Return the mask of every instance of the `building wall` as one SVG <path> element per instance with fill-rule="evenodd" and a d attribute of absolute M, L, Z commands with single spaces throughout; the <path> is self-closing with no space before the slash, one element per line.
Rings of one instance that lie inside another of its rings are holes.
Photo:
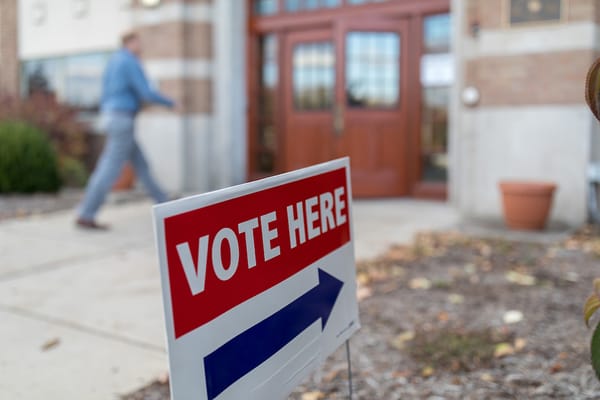
<path fill-rule="evenodd" d="M 19 81 L 18 52 L 17 37 L 18 33 L 17 24 L 17 0 L 0 0 L 0 94 L 9 94 L 14 95 L 19 93 Z"/>
<path fill-rule="evenodd" d="M 196 192 L 211 189 L 210 165 L 209 160 L 213 130 L 213 60 L 214 56 L 213 37 L 213 5 L 211 0 L 169 0 L 155 8 L 148 9 L 138 6 L 134 9 L 133 24 L 141 34 L 144 50 L 144 63 L 150 77 L 155 80 L 162 91 L 174 98 L 177 105 L 174 113 L 157 108 L 153 108 L 142 114 L 138 121 L 138 136 L 151 161 L 158 180 L 172 192 Z"/>
<path fill-rule="evenodd" d="M 452 172 L 451 189 L 452 200 L 467 218 L 500 219 L 502 211 L 498 182 L 503 179 L 537 179 L 553 181 L 558 184 L 551 219 L 577 227 L 586 220 L 586 169 L 594 152 L 592 144 L 598 132 L 594 121 L 585 104 L 584 95 L 584 83 L 587 70 L 597 55 L 600 38 L 598 15 L 599 6 L 595 0 L 563 0 L 564 13 L 561 22 L 547 22 L 510 27 L 506 19 L 508 2 L 504 0 L 468 1 L 455 0 L 452 5 L 455 18 L 455 45 L 459 75 L 454 97 L 459 100 L 466 87 L 478 89 L 481 98 L 476 106 L 470 106 L 458 101 L 453 108 L 451 139 Z"/>
<path fill-rule="evenodd" d="M 19 6 L 19 55 L 21 59 L 27 59 L 49 57 L 95 51 L 111 50 L 118 47 L 121 32 L 131 27 L 132 21 L 131 8 L 128 1 L 120 0 L 113 0 L 81 2 L 70 0 L 18 0 Z M 79 3 L 84 5 L 82 9 L 75 7 Z"/>
<path fill-rule="evenodd" d="M 143 61 L 149 80 L 163 92 L 175 99 L 177 106 L 173 112 L 157 107 L 149 107 L 142 112 L 137 121 L 137 138 L 145 151 L 157 180 L 168 190 L 175 193 L 204 191 L 238 182 L 244 174 L 241 152 L 231 138 L 231 129 L 245 118 L 234 119 L 231 110 L 241 100 L 228 98 L 233 92 L 225 87 L 222 93 L 227 99 L 214 95 L 215 85 L 226 86 L 240 80 L 236 77 L 243 74 L 244 63 L 229 65 L 226 51 L 215 54 L 214 48 L 219 40 L 226 49 L 235 49 L 243 58 L 243 41 L 232 37 L 232 32 L 244 32 L 245 20 L 239 21 L 240 12 L 234 0 L 165 0 L 157 7 L 145 8 L 136 0 L 90 0 L 84 12 L 78 13 L 73 9 L 74 0 L 19 0 L 19 58 L 23 60 L 118 49 L 122 32 L 132 28 L 140 31 L 143 47 Z M 220 29 L 219 37 L 215 37 L 213 23 L 219 13 L 224 14 L 218 18 L 227 18 L 225 29 Z M 219 72 L 215 74 L 215 62 L 222 64 Z M 216 126 L 223 130 L 216 134 Z"/>

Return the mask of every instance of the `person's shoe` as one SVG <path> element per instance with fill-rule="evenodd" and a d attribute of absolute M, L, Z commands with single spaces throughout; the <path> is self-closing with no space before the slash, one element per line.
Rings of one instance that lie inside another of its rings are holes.
<path fill-rule="evenodd" d="M 76 221 L 76 226 L 80 228 L 91 230 L 101 231 L 105 231 L 109 229 L 109 226 L 104 224 L 99 224 L 93 220 L 87 220 L 82 218 L 78 218 Z"/>

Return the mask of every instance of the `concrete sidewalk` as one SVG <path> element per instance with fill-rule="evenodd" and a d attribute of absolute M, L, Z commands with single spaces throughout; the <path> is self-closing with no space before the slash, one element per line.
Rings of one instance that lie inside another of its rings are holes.
<path fill-rule="evenodd" d="M 164 325 L 161 292 L 151 217 L 151 204 L 146 202 L 106 206 L 100 219 L 110 223 L 113 228 L 109 233 L 85 232 L 73 227 L 73 212 L 63 212 L 22 220 L 11 220 L 0 223 L 0 394 L 5 399 L 78 399 L 95 400 L 118 399 L 120 395 L 136 390 L 166 372 L 168 367 L 164 341 Z M 386 200 L 382 201 L 359 201 L 354 203 L 354 227 L 357 259 L 374 257 L 393 243 L 408 243 L 419 230 L 446 229 L 457 226 L 459 217 L 448 205 L 408 200 Z"/>

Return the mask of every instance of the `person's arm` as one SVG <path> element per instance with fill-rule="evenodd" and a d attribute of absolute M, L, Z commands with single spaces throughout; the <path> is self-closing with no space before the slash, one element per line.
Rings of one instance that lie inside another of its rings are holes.
<path fill-rule="evenodd" d="M 151 88 L 147 79 L 139 63 L 133 60 L 131 60 L 127 69 L 131 86 L 138 97 L 144 102 L 160 104 L 169 107 L 174 107 L 174 101 Z"/>

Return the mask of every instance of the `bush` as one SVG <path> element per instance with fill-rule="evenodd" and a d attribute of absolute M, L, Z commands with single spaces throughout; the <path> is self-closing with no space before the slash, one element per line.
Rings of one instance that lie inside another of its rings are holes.
<path fill-rule="evenodd" d="M 88 178 L 88 174 L 87 170 L 85 166 L 80 160 L 70 157 L 62 157 L 59 162 L 59 170 L 62 182 L 65 186 L 70 187 L 80 188 L 84 187 L 86 183 Z"/>
<path fill-rule="evenodd" d="M 0 193 L 12 193 L 55 192 L 59 190 L 61 185 L 56 153 L 48 139 L 42 131 L 28 123 L 12 121 L 0 121 Z"/>
<path fill-rule="evenodd" d="M 5 95 L 0 95 L 0 121 L 24 121 L 42 130 L 49 138 L 60 158 L 69 157 L 84 162 L 89 155 L 89 127 L 78 119 L 78 113 L 75 108 L 59 103 L 53 96 L 42 93 L 37 93 L 26 99 L 22 99 Z"/>

